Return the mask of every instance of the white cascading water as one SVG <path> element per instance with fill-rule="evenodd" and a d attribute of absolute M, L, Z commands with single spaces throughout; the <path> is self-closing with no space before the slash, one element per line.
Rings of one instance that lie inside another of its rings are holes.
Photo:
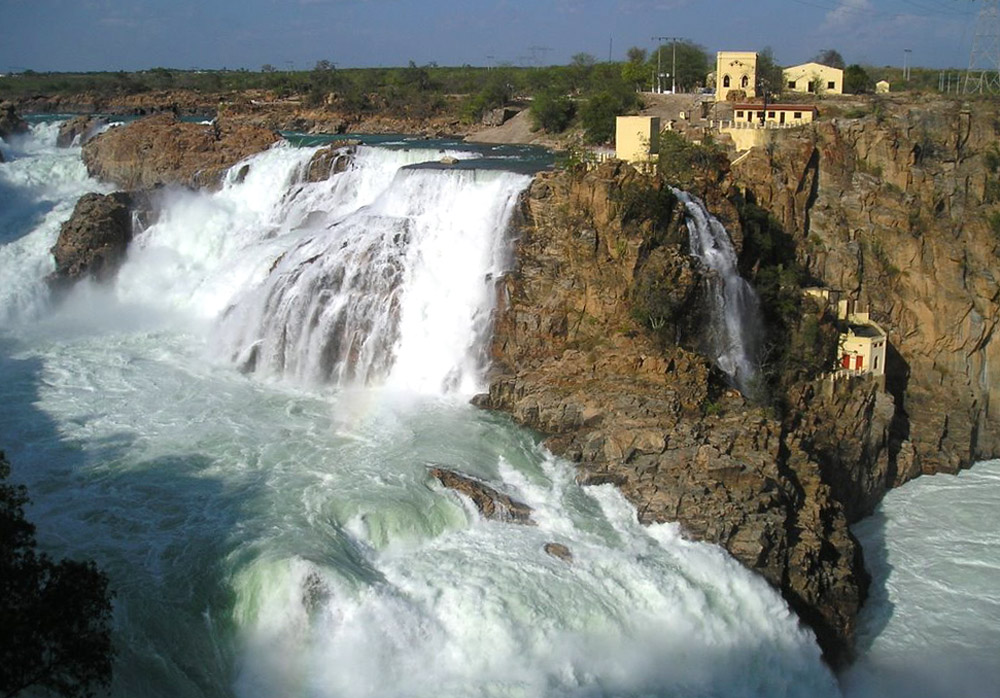
<path fill-rule="evenodd" d="M 691 253 L 708 269 L 707 286 L 711 311 L 707 336 L 707 345 L 714 362 L 745 395 L 752 391 L 758 370 L 760 333 L 762 325 L 759 300 L 752 286 L 739 275 L 736 253 L 728 233 L 720 222 L 710 214 L 699 199 L 675 188 L 674 192 L 686 208 Z"/>
<path fill-rule="evenodd" d="M 266 279 L 236 299 L 220 326 L 225 348 L 241 365 L 276 375 L 294 376 L 307 383 L 327 381 L 346 386 L 379 384 L 431 394 L 456 391 L 468 394 L 480 388 L 481 352 L 494 297 L 492 280 L 502 273 L 508 260 L 506 237 L 496 232 L 505 229 L 519 193 L 530 177 L 499 171 L 415 169 L 398 171 L 391 187 L 370 204 L 346 216 L 312 214 L 296 245 L 276 259 Z"/>
<path fill-rule="evenodd" d="M 477 384 L 494 280 L 507 261 L 505 221 L 526 177 L 500 172 L 402 168 L 441 153 L 360 148 L 350 170 L 318 184 L 299 181 L 313 150 L 279 147 L 248 160 L 250 172 L 214 193 L 164 192 L 160 220 L 138 237 L 116 282 L 108 288 L 80 283 L 60 307 L 49 307 L 42 278 L 53 268 L 48 250 L 80 193 L 105 189 L 78 167 L 79 149 L 55 150 L 53 126 L 37 125 L 26 141 L 2 146 L 12 161 L 0 165 L 3 235 L 0 251 L 0 366 L 2 443 L 18 481 L 29 485 L 40 542 L 50 554 L 93 558 L 107 571 L 116 592 L 114 630 L 118 655 L 111 695 L 379 697 L 834 696 L 839 692 L 811 637 L 773 590 L 716 547 L 687 541 L 673 525 L 639 526 L 633 509 L 612 486 L 580 488 L 571 466 L 544 453 L 533 435 L 466 403 Z M 431 464 L 476 476 L 533 507 L 534 527 L 482 520 L 471 504 L 427 475 Z M 322 322 L 359 343 L 329 348 Z M 568 546 L 572 563 L 545 554 L 548 541 Z"/>

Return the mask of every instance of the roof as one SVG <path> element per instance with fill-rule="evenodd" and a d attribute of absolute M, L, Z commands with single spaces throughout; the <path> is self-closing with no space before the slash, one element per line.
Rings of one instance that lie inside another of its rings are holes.
<path fill-rule="evenodd" d="M 849 324 L 849 329 L 850 333 L 858 337 L 869 338 L 877 338 L 884 337 L 885 333 L 881 331 L 881 328 L 872 324 Z"/>
<path fill-rule="evenodd" d="M 827 70 L 831 70 L 843 73 L 842 69 L 815 62 L 809 62 L 801 64 L 790 66 L 783 69 L 784 73 L 795 71 L 814 70 L 822 69 Z"/>
<path fill-rule="evenodd" d="M 772 103 L 766 104 L 761 103 L 757 104 L 733 104 L 733 110 L 751 110 L 762 111 L 766 110 L 783 111 L 807 111 L 818 112 L 817 106 L 806 104 L 784 104 Z"/>

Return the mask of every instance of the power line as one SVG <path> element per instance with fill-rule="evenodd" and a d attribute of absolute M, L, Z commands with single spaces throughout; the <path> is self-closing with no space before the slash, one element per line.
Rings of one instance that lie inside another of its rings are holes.
<path fill-rule="evenodd" d="M 1000 0 L 983 0 L 975 26 L 975 32 L 968 70 L 965 77 L 964 86 L 964 93 L 980 92 L 988 92 L 992 93 L 1000 91 Z"/>

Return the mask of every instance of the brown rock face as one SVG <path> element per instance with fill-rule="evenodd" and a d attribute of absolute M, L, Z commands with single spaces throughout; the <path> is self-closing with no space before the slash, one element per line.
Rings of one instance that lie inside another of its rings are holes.
<path fill-rule="evenodd" d="M 1000 243 L 1000 179 L 997 134 L 1000 112 L 995 101 L 963 102 L 932 100 L 917 106 L 881 100 L 870 103 L 868 116 L 819 123 L 809 131 L 790 132 L 768 149 L 756 149 L 732 168 L 736 180 L 760 205 L 772 212 L 795 238 L 799 257 L 813 276 L 849 295 L 889 332 L 888 388 L 902 411 L 892 428 L 892 456 L 885 479 L 894 485 L 922 472 L 952 472 L 975 461 L 1000 455 L 1000 419 L 996 416 L 1000 387 L 1000 344 L 995 336 L 1000 318 L 1000 280 L 996 261 Z"/>
<path fill-rule="evenodd" d="M 100 128 L 107 125 L 108 121 L 104 118 L 81 115 L 68 120 L 60 127 L 56 143 L 58 147 L 70 147 L 79 136 L 81 146 L 86 144 L 90 139 L 94 137 Z"/>
<path fill-rule="evenodd" d="M 70 219 L 63 224 L 56 244 L 51 250 L 56 262 L 56 269 L 49 279 L 57 285 L 90 276 L 102 282 L 113 276 L 125 254 L 127 246 L 132 237 L 131 195 L 122 192 L 106 195 L 91 193 L 80 198 Z"/>
<path fill-rule="evenodd" d="M 564 173 L 538 176 L 529 193 L 515 270 L 503 280 L 492 348 L 494 361 L 488 395 L 478 396 L 476 404 L 509 412 L 518 422 L 551 435 L 546 444 L 556 453 L 578 463 L 580 481 L 585 484 L 615 483 L 636 506 L 642 523 L 679 521 L 689 536 L 721 544 L 739 560 L 768 579 L 815 630 L 828 659 L 836 666 L 850 658 L 856 615 L 868 588 L 860 548 L 849 532 L 843 506 L 797 431 L 714 380 L 707 359 L 663 339 L 662 329 L 676 323 L 667 339 L 687 333 L 686 325 L 699 325 L 697 297 L 701 273 L 687 253 L 687 237 L 678 208 L 655 192 L 639 195 L 639 186 L 651 187 L 627 166 L 609 164 L 583 176 Z M 802 402 L 814 425 L 826 413 L 848 410 L 832 395 L 828 408 L 808 394 Z M 636 309 L 636 299 L 645 293 L 650 307 L 677 309 L 676 318 Z M 873 436 L 872 453 L 882 458 L 882 442 Z M 649 297 L 648 286 L 658 279 L 664 286 Z"/>
<path fill-rule="evenodd" d="M 28 124 L 16 111 L 14 105 L 8 103 L 0 104 L 0 138 L 6 139 L 10 136 L 25 133 L 29 130 Z"/>
<path fill-rule="evenodd" d="M 429 473 L 445 487 L 456 491 L 469 497 L 483 516 L 488 519 L 523 524 L 533 525 L 531 518 L 532 509 L 527 505 L 499 492 L 485 484 L 474 479 L 449 470 L 438 468 L 431 468 Z"/>
<path fill-rule="evenodd" d="M 224 171 L 244 158 L 270 147 L 280 137 L 272 131 L 250 126 L 210 125 L 181 122 L 171 114 L 161 114 L 110 130 L 94 138 L 84 146 L 83 159 L 91 175 L 114 183 L 126 190 L 146 189 L 161 185 L 178 185 L 192 187 L 217 187 Z"/>

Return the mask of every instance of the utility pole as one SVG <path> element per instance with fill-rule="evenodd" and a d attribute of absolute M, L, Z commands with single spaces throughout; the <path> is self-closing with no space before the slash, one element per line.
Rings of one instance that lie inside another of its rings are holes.
<path fill-rule="evenodd" d="M 908 58 L 912 51 L 911 49 L 905 47 L 904 51 L 903 72 L 904 81 L 908 82 L 910 78 L 910 71 L 908 63 Z"/>
<path fill-rule="evenodd" d="M 672 88 L 671 93 L 676 95 L 676 42 L 682 39 L 681 37 L 655 36 L 651 40 L 660 42 L 657 47 L 657 92 L 662 94 L 662 80 L 663 74 L 661 68 L 662 41 L 668 41 L 672 42 L 672 70 L 671 74 L 672 82 Z"/>
<path fill-rule="evenodd" d="M 659 42 L 657 45 L 657 61 L 656 84 L 656 88 L 655 92 L 659 94 L 662 93 L 661 82 L 662 78 L 661 59 L 661 55 L 662 41 L 667 39 L 669 37 L 658 37 L 654 36 L 650 40 Z"/>

